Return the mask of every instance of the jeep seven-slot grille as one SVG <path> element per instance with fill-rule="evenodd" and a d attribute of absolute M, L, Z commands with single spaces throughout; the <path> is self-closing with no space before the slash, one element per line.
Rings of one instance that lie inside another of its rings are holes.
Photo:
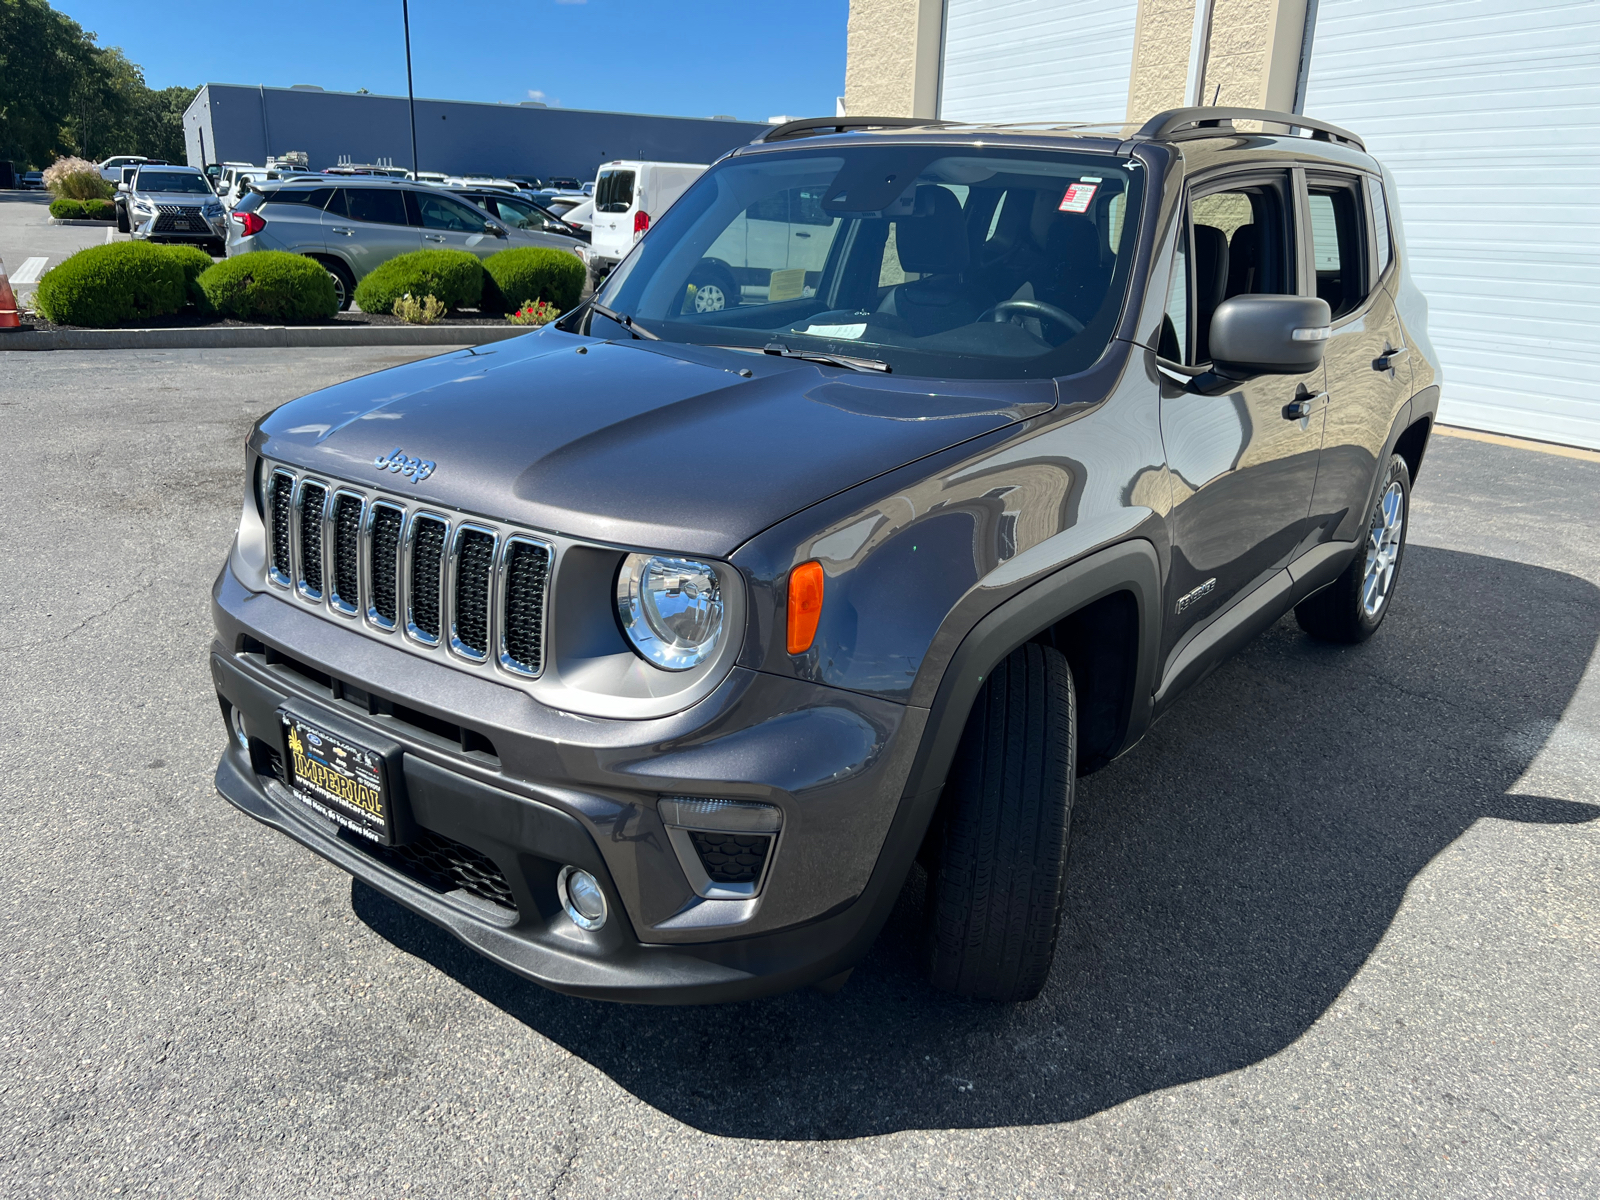
<path fill-rule="evenodd" d="M 514 539 L 507 548 L 505 611 L 505 658 L 507 667 L 529 674 L 538 674 L 542 665 L 543 613 L 550 558 L 547 547 Z"/>
<path fill-rule="evenodd" d="M 336 480 L 299 477 L 292 469 L 266 464 L 265 513 L 270 582 L 379 636 L 394 635 L 418 653 L 443 653 L 524 678 L 540 676 L 544 662 L 544 619 L 554 558 L 550 543 L 497 522 L 452 519 L 450 514 L 411 506 L 403 497 L 374 492 Z"/>
<path fill-rule="evenodd" d="M 386 504 L 374 505 L 372 520 L 370 573 L 371 607 L 376 617 L 387 627 L 392 628 L 397 621 L 398 571 L 398 555 L 403 514 L 401 510 Z"/>
<path fill-rule="evenodd" d="M 445 523 L 430 517 L 415 517 L 413 521 L 411 571 L 411 622 L 420 635 L 432 642 L 439 640 L 441 599 L 440 584 L 440 568 L 446 531 Z"/>
<path fill-rule="evenodd" d="M 465 528 L 458 535 L 455 581 L 455 636 L 460 650 L 480 658 L 488 654 L 489 590 L 495 544 L 493 535 L 477 529 Z"/>
<path fill-rule="evenodd" d="M 336 495 L 334 511 L 334 564 L 333 599 L 348 611 L 355 612 L 359 599 L 359 549 L 362 499 L 354 494 L 340 493 Z"/>
<path fill-rule="evenodd" d="M 302 486 L 300 506 L 300 576 L 309 595 L 320 597 L 323 590 L 323 523 L 327 489 L 317 484 L 307 483 Z"/>
<path fill-rule="evenodd" d="M 268 498 L 270 519 L 269 535 L 270 539 L 271 569 L 279 577 L 277 581 L 287 585 L 292 573 L 291 526 L 292 495 L 294 483 L 293 477 L 283 473 L 273 473 Z"/>

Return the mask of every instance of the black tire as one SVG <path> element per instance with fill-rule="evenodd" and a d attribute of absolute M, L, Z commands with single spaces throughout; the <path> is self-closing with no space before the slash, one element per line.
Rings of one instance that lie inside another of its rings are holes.
<path fill-rule="evenodd" d="M 338 259 L 330 256 L 312 256 L 333 277 L 339 302 L 339 311 L 347 311 L 353 299 L 355 288 L 353 275 L 345 264 Z"/>
<path fill-rule="evenodd" d="M 214 258 L 222 258 L 226 257 L 226 245 L 225 241 L 219 240 L 214 240 L 204 244 L 203 248 L 206 253 Z"/>
<path fill-rule="evenodd" d="M 117 231 L 124 234 L 131 233 L 131 223 L 125 204 L 119 203 L 115 205 Z"/>
<path fill-rule="evenodd" d="M 682 312 L 689 313 L 717 311 L 739 306 L 741 293 L 738 284 L 729 268 L 717 260 L 704 258 L 690 275 Z"/>
<path fill-rule="evenodd" d="M 1300 603 L 1294 611 L 1300 628 L 1315 639 L 1342 644 L 1355 644 L 1367 640 L 1380 626 L 1391 605 L 1399 580 L 1409 522 L 1410 474 L 1404 458 L 1393 454 L 1380 484 L 1377 501 L 1368 519 L 1365 536 L 1355 557 L 1335 582 Z M 1398 529 L 1391 535 L 1389 524 L 1391 517 L 1386 508 L 1392 493 L 1398 496 Z M 1369 565 L 1379 575 L 1375 606 L 1369 603 Z M 1392 550 L 1392 564 L 1383 580 L 1385 569 L 1379 558 Z"/>
<path fill-rule="evenodd" d="M 1052 648 L 1030 643 L 1014 651 L 985 681 L 967 722 L 934 827 L 925 922 L 927 965 L 933 986 L 963 997 L 1010 1002 L 1031 1000 L 1041 992 L 1052 966 L 1063 901 L 1075 776 L 1076 727 L 1073 679 L 1065 657 Z"/>

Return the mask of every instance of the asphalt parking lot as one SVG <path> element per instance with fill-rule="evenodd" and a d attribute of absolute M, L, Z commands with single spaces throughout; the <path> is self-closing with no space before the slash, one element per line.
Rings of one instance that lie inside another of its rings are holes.
<path fill-rule="evenodd" d="M 31 293 L 40 275 L 51 266 L 81 249 L 112 240 L 129 240 L 127 235 L 116 234 L 114 222 L 107 222 L 101 227 L 49 224 L 49 207 L 52 197 L 44 192 L 26 193 L 0 193 L 0 256 L 18 294 Z M 44 260 L 36 263 L 24 275 L 24 271 L 34 259 Z"/>
<path fill-rule="evenodd" d="M 0 357 L 0 604 L 0 828 L 6 921 L 0 1009 L 0 1196 L 427 1197 L 1573 1196 L 1600 1195 L 1600 462 L 1436 436 L 1419 483 L 1401 591 L 1381 634 L 1362 648 L 1320 647 L 1283 621 L 1200 686 L 1134 750 L 1080 787 L 1063 953 L 1042 999 L 1017 1008 L 963 1004 L 926 991 L 912 959 L 912 892 L 845 989 L 709 1009 L 644 1009 L 570 1000 L 521 982 L 217 798 L 210 777 L 224 736 L 206 667 L 209 589 L 238 517 L 243 434 L 258 414 L 314 387 L 428 352 L 331 350 L 22 353 Z"/>

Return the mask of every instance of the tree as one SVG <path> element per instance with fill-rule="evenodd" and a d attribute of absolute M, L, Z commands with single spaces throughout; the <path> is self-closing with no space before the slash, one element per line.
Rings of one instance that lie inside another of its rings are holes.
<path fill-rule="evenodd" d="M 182 162 L 186 154 L 181 116 L 199 89 L 177 86 L 154 91 L 146 85 L 141 68 L 129 60 L 121 49 L 98 47 L 95 35 L 49 7 L 45 0 L 0 0 L 0 157 L 41 167 L 63 154 L 80 154 L 96 162 L 114 154 L 136 154 Z"/>

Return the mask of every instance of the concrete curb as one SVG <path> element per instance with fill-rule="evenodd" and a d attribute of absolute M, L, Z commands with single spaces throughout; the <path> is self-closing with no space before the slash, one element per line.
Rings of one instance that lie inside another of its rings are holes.
<path fill-rule="evenodd" d="M 526 326 L 472 326 L 284 327 L 280 326 L 162 329 L 72 330 L 0 332 L 0 350 L 113 350 L 253 348 L 459 346 L 491 343 L 534 331 Z"/>
<path fill-rule="evenodd" d="M 113 229 L 117 227 L 114 219 L 58 219 L 51 215 L 48 219 L 48 224 L 56 226 L 70 226 L 108 228 Z"/>

